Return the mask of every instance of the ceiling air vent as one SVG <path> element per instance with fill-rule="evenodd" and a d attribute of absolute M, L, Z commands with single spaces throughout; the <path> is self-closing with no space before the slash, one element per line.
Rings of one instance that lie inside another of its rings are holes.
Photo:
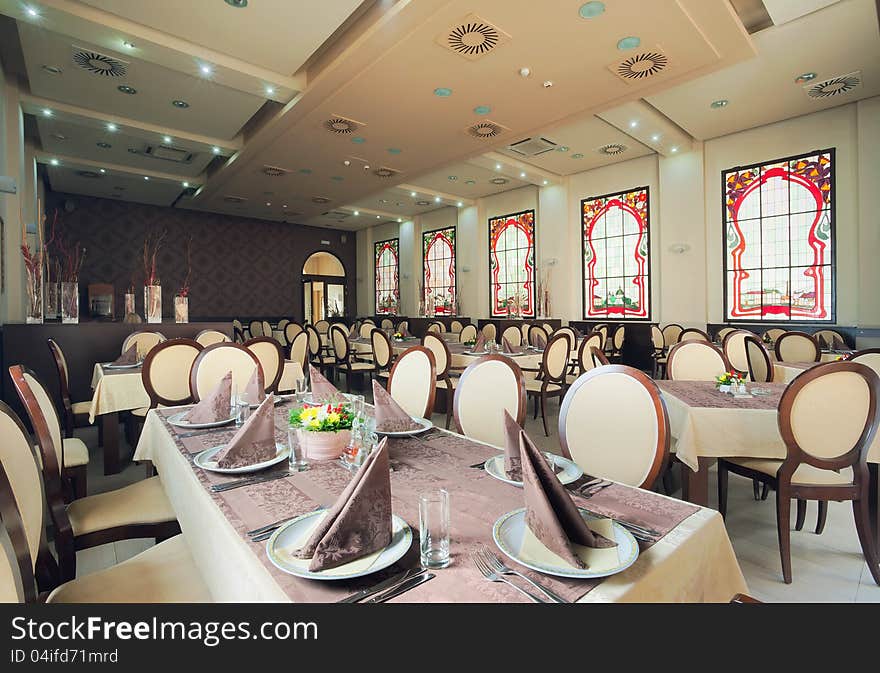
<path fill-rule="evenodd" d="M 226 196 L 223 200 L 228 203 L 241 204 L 248 200 L 242 197 L 234 196 Z"/>
<path fill-rule="evenodd" d="M 330 202 L 330 199 L 323 197 L 312 197 L 312 202 L 318 204 L 325 204 Z"/>
<path fill-rule="evenodd" d="M 417 206 L 422 206 L 422 207 L 430 205 L 430 202 L 426 200 L 420 200 L 415 202 Z"/>
<path fill-rule="evenodd" d="M 436 38 L 437 43 L 447 49 L 469 60 L 476 60 L 484 56 L 509 40 L 510 36 L 496 26 L 474 14 L 470 14 L 459 21 L 448 30 Z"/>
<path fill-rule="evenodd" d="M 846 75 L 838 76 L 819 83 L 809 85 L 804 87 L 807 94 L 810 98 L 821 99 L 848 93 L 861 86 L 862 82 L 861 71 L 856 71 Z"/>
<path fill-rule="evenodd" d="M 624 153 L 628 149 L 625 145 L 618 143 L 611 143 L 603 146 L 597 149 L 597 152 L 601 154 L 613 156 L 618 155 Z"/>
<path fill-rule="evenodd" d="M 101 177 L 100 174 L 94 171 L 84 170 L 77 171 L 77 175 L 85 178 L 96 179 Z"/>
<path fill-rule="evenodd" d="M 144 148 L 143 153 L 153 158 L 178 163 L 189 163 L 194 155 L 191 152 L 170 146 L 164 145 L 148 145 Z"/>
<path fill-rule="evenodd" d="M 509 182 L 508 179 L 500 177 L 495 177 L 497 178 L 492 178 L 490 181 L 492 184 L 499 185 L 507 184 Z"/>
<path fill-rule="evenodd" d="M 472 137 L 480 139 L 488 139 L 496 137 L 505 131 L 510 130 L 505 127 L 490 120 L 486 120 L 468 127 L 465 131 Z"/>
<path fill-rule="evenodd" d="M 509 145 L 507 149 L 520 155 L 526 157 L 533 157 L 556 149 L 557 144 L 540 136 L 539 138 L 528 138 Z"/>
<path fill-rule="evenodd" d="M 128 63 L 123 61 L 94 51 L 79 47 L 73 45 L 72 49 L 73 51 L 72 58 L 73 62 L 81 68 L 93 74 L 109 77 L 124 77 L 127 73 Z"/>
<path fill-rule="evenodd" d="M 325 129 L 335 134 L 342 135 L 349 135 L 361 129 L 365 124 L 338 115 L 334 115 L 323 123 Z"/>
<path fill-rule="evenodd" d="M 660 49 L 652 49 L 635 54 L 609 66 L 610 70 L 623 80 L 629 82 L 644 80 L 652 77 L 666 69 L 669 64 L 669 59 Z"/>
<path fill-rule="evenodd" d="M 397 170 L 385 167 L 381 167 L 372 172 L 373 174 L 381 178 L 390 178 L 400 173 Z"/>
<path fill-rule="evenodd" d="M 330 211 L 324 214 L 327 217 L 336 221 L 337 222 L 341 222 L 348 218 L 351 214 L 347 212 L 341 211 Z"/>
<path fill-rule="evenodd" d="M 290 170 L 279 167 L 273 166 L 265 165 L 261 171 L 266 175 L 272 177 L 279 177 L 287 174 L 291 172 Z"/>

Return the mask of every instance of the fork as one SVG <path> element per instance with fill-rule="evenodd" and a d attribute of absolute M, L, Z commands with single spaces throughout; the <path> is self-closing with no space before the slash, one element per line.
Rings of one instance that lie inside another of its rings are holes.
<path fill-rule="evenodd" d="M 547 601 L 518 586 L 492 570 L 481 558 L 474 554 L 470 554 L 472 559 L 477 568 L 486 579 L 492 582 L 503 582 L 509 585 L 528 597 L 534 602 L 545 604 Z"/>
<path fill-rule="evenodd" d="M 578 494 L 583 498 L 590 498 L 602 490 L 612 485 L 613 482 L 608 481 L 608 482 L 596 484 L 592 484 L 585 486 L 578 490 Z"/>
<path fill-rule="evenodd" d="M 480 546 L 477 553 L 481 555 L 482 559 L 496 572 L 502 575 L 515 575 L 525 580 L 553 601 L 559 603 L 568 603 L 570 602 L 523 574 L 505 565 L 499 557 L 484 546 Z"/>

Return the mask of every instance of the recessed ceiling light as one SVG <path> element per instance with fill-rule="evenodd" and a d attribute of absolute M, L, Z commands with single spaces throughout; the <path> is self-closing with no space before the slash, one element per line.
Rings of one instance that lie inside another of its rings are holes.
<path fill-rule="evenodd" d="M 443 87 L 439 87 L 434 89 L 433 94 L 439 97 L 448 97 L 452 95 L 452 90 L 449 88 Z"/>
<path fill-rule="evenodd" d="M 439 196 L 435 196 L 434 201 L 438 203 L 442 200 L 441 199 Z"/>
<path fill-rule="evenodd" d="M 672 147 L 670 151 L 673 153 L 676 153 L 678 151 L 678 147 Z"/>
<path fill-rule="evenodd" d="M 42 111 L 44 116 L 50 117 L 53 113 L 51 109 L 45 108 Z"/>
<path fill-rule="evenodd" d="M 502 167 L 501 164 L 496 164 L 495 167 L 496 170 L 501 170 Z"/>
<path fill-rule="evenodd" d="M 526 177 L 526 173 L 525 172 L 521 172 L 520 174 L 520 178 L 524 178 Z"/>
<path fill-rule="evenodd" d="M 557 148 L 557 151 L 564 152 L 570 151 L 568 150 L 571 149 L 567 146 L 562 145 Z"/>
<path fill-rule="evenodd" d="M 248 0 L 225 0 L 227 4 L 233 7 L 238 8 L 245 8 L 248 4 Z"/>
<path fill-rule="evenodd" d="M 118 129 L 117 125 L 113 123 L 107 123 L 106 127 L 108 131 L 113 132 L 117 131 Z"/>
<path fill-rule="evenodd" d="M 103 174 L 106 173 L 106 170 L 102 168 L 101 169 L 100 167 L 99 172 Z"/>
<path fill-rule="evenodd" d="M 471 179 L 469 179 L 465 181 L 466 186 L 467 185 L 472 185 L 476 184 L 475 180 Z"/>
<path fill-rule="evenodd" d="M 51 158 L 53 159 L 50 159 L 50 164 L 54 166 L 58 166 L 59 164 L 59 160 L 55 158 Z"/>
<path fill-rule="evenodd" d="M 640 45 L 640 38 L 633 36 L 622 38 L 622 39 L 618 41 L 617 46 L 618 50 L 627 50 L 635 48 Z"/>
<path fill-rule="evenodd" d="M 473 112 L 478 115 L 485 115 L 490 114 L 491 110 L 490 106 L 485 105 L 481 105 L 474 108 Z"/>
<path fill-rule="evenodd" d="M 553 86 L 553 82 L 550 80 L 545 80 L 543 83 L 543 87 L 546 88 L 550 88 Z"/>
<path fill-rule="evenodd" d="M 380 219 L 381 217 L 380 215 L 376 215 L 376 219 Z"/>
<path fill-rule="evenodd" d="M 414 191 L 413 190 L 410 194 L 411 197 L 416 197 L 417 195 L 418 194 Z"/>
<path fill-rule="evenodd" d="M 182 184 L 182 185 L 184 188 L 188 188 L 189 187 L 189 183 L 185 181 Z"/>
<path fill-rule="evenodd" d="M 418 200 L 420 201 L 416 201 L 416 205 L 421 206 L 426 206 L 430 205 L 430 202 L 426 200 Z"/>
<path fill-rule="evenodd" d="M 798 76 L 795 80 L 796 83 L 802 84 L 810 81 L 816 78 L 817 74 L 814 72 L 806 72 Z"/>
<path fill-rule="evenodd" d="M 548 181 L 547 180 L 543 180 L 543 185 L 547 185 L 548 183 Z"/>
<path fill-rule="evenodd" d="M 39 13 L 35 8 L 31 7 L 27 7 L 26 10 L 27 15 L 32 18 L 36 18 L 39 17 Z"/>
<path fill-rule="evenodd" d="M 364 170 L 369 170 L 370 168 L 371 167 L 367 164 L 366 163 L 363 167 Z"/>
<path fill-rule="evenodd" d="M 134 49 L 135 45 L 129 41 L 123 41 L 122 43 L 125 48 L 130 49 Z"/>
<path fill-rule="evenodd" d="M 272 205 L 271 202 L 266 202 L 266 206 L 270 206 Z"/>
<path fill-rule="evenodd" d="M 531 72 L 530 68 L 526 67 L 520 67 L 519 72 L 520 76 L 525 78 L 530 76 Z"/>
<path fill-rule="evenodd" d="M 200 67 L 200 71 L 203 75 L 208 76 L 212 74 L 213 70 L 211 66 L 207 64 L 202 64 Z"/>
<path fill-rule="evenodd" d="M 638 125 L 638 121 L 634 120 L 632 120 L 629 125 L 631 129 L 632 128 L 636 128 Z"/>
<path fill-rule="evenodd" d="M 453 181 L 454 181 L 458 179 L 457 176 L 453 175 L 449 175 L 451 176 L 448 176 L 448 180 Z"/>
<path fill-rule="evenodd" d="M 720 99 L 712 102 L 709 106 L 713 109 L 717 109 L 722 108 L 727 106 L 729 102 L 727 99 Z"/>
<path fill-rule="evenodd" d="M 120 85 L 116 88 L 121 92 L 129 95 L 133 95 L 137 93 L 137 90 L 130 86 L 124 85 Z"/>
<path fill-rule="evenodd" d="M 389 201 L 386 199 L 380 199 L 378 202 L 381 204 L 385 204 Z"/>
<path fill-rule="evenodd" d="M 594 18 L 605 12 L 605 5 L 597 0 L 593 0 L 582 5 L 579 9 L 579 16 L 586 19 Z"/>
<path fill-rule="evenodd" d="M 344 160 L 343 163 L 346 166 L 350 166 L 351 163 L 350 160 Z"/>
<path fill-rule="evenodd" d="M 284 204 L 283 203 L 282 208 L 288 208 L 288 204 Z"/>
<path fill-rule="evenodd" d="M 100 148 L 104 149 L 108 149 L 112 147 L 112 145 L 108 143 L 101 141 L 103 142 L 97 142 L 96 145 Z"/>
<path fill-rule="evenodd" d="M 359 211 L 357 210 L 355 210 L 353 214 L 356 216 L 359 216 Z"/>
<path fill-rule="evenodd" d="M 219 147 L 215 146 L 212 148 L 212 152 L 216 155 L 216 154 L 220 154 L 221 151 Z"/>
<path fill-rule="evenodd" d="M 268 86 L 265 89 L 266 94 L 272 96 L 270 95 L 274 95 L 275 91 L 274 87 Z"/>
<path fill-rule="evenodd" d="M 457 202 L 457 207 L 459 207 L 459 208 L 463 206 L 463 202 L 459 202 L 461 201 Z"/>
<path fill-rule="evenodd" d="M 399 223 L 402 223 L 402 218 L 397 218 L 397 222 Z"/>
<path fill-rule="evenodd" d="M 654 142 L 658 142 L 660 140 L 660 136 L 659 134 L 655 134 L 651 136 L 651 140 Z"/>
<path fill-rule="evenodd" d="M 46 72 L 53 75 L 61 74 L 63 72 L 62 68 L 57 66 L 51 65 L 41 65 L 42 69 Z"/>
<path fill-rule="evenodd" d="M 149 176 L 144 176 L 144 180 L 147 181 L 151 180 L 150 179 Z"/>
<path fill-rule="evenodd" d="M 178 99 L 172 101 L 172 105 L 178 108 L 183 109 L 189 108 L 190 106 L 187 102 L 183 100 Z"/>
<path fill-rule="evenodd" d="M 173 142 L 173 140 L 170 136 L 166 135 L 164 136 L 163 137 L 163 141 L 167 144 L 169 144 Z"/>

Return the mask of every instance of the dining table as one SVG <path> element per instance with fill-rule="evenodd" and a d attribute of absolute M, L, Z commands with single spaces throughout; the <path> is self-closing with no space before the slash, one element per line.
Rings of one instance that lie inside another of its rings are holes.
<path fill-rule="evenodd" d="M 148 413 L 134 459 L 152 462 L 177 517 L 194 560 L 214 600 L 222 602 L 336 602 L 395 573 L 419 566 L 418 500 L 421 493 L 443 487 L 450 495 L 450 566 L 434 571 L 434 579 L 394 598 L 393 602 L 499 603 L 529 600 L 508 586 L 486 580 L 469 557 L 482 544 L 496 551 L 492 526 L 502 515 L 524 507 L 523 489 L 492 477 L 481 465 L 501 452 L 499 448 L 435 427 L 422 434 L 388 438 L 392 511 L 413 530 L 413 540 L 407 552 L 391 566 L 362 578 L 330 581 L 302 578 L 281 570 L 269 560 L 266 541 L 253 541 L 248 531 L 332 506 L 354 475 L 339 459 L 309 462 L 308 470 L 277 474 L 277 478 L 215 493 L 211 486 L 229 481 L 230 477 L 201 469 L 192 462 L 198 453 L 228 442 L 236 429 L 232 427 L 203 431 L 182 430 L 167 421 L 180 409 L 153 409 Z M 639 556 L 629 568 L 605 578 L 567 579 L 531 570 L 505 557 L 505 562 L 570 602 L 728 602 L 736 594 L 748 591 L 719 512 L 611 481 L 588 499 L 572 492 L 575 503 L 596 514 L 636 523 L 654 530 L 653 536 L 639 542 Z M 286 442 L 289 410 L 294 401 L 286 401 L 275 408 L 276 442 Z"/>
<path fill-rule="evenodd" d="M 455 341 L 449 341 L 445 340 L 450 353 L 450 368 L 461 370 L 489 352 L 472 353 L 471 346 Z M 543 351 L 529 347 L 513 353 L 506 353 L 500 350 L 496 353 L 510 359 L 523 369 L 528 370 L 536 370 L 540 367 Z M 417 338 L 413 337 L 400 340 L 391 339 L 392 352 L 397 356 L 412 346 L 420 345 L 421 341 Z M 370 339 L 356 338 L 349 342 L 354 353 L 359 354 L 371 353 L 372 345 Z"/>

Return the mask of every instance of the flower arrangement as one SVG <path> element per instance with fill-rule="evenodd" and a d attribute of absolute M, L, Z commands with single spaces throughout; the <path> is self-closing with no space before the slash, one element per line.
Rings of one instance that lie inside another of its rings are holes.
<path fill-rule="evenodd" d="M 404 339 L 405 338 L 403 334 L 401 332 L 397 331 L 392 336 L 393 339 L 399 341 Z"/>
<path fill-rule="evenodd" d="M 730 385 L 734 383 L 738 383 L 744 380 L 742 376 L 736 372 L 730 371 L 716 377 L 716 385 Z"/>
<path fill-rule="evenodd" d="M 476 339 L 471 339 L 463 342 L 462 341 L 463 345 L 468 346 L 475 346 L 476 342 Z"/>
<path fill-rule="evenodd" d="M 341 403 L 335 405 L 330 403 L 318 405 L 306 404 L 299 408 L 291 409 L 289 416 L 289 426 L 311 432 L 337 432 L 343 430 L 351 430 L 353 418 L 352 408 L 349 404 Z"/>

